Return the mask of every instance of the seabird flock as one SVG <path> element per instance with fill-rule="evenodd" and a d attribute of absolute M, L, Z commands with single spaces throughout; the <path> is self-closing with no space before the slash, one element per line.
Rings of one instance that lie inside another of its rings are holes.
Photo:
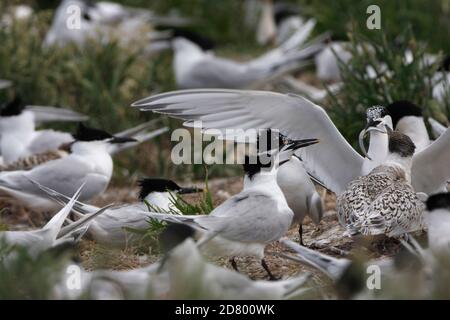
<path fill-rule="evenodd" d="M 224 134 L 230 129 L 257 129 L 257 156 L 254 162 L 245 156 L 243 189 L 223 202 L 206 215 L 183 215 L 170 200 L 172 195 L 204 191 L 195 187 L 182 187 L 169 179 L 147 178 L 140 180 L 140 202 L 99 207 L 88 202 L 106 191 L 112 176 L 114 155 L 167 132 L 168 128 L 155 128 L 156 122 L 151 121 L 115 134 L 83 124 L 87 116 L 66 108 L 28 105 L 16 93 L 13 100 L 2 103 L 0 111 L 0 190 L 29 208 L 54 214 L 52 219 L 41 229 L 30 231 L 0 231 L 0 240 L 6 244 L 24 246 L 32 257 L 63 244 L 75 244 L 85 235 L 102 245 L 113 248 L 124 248 L 138 237 L 125 229 L 147 229 L 149 220 L 164 221 L 167 226 L 161 237 L 167 250 L 160 260 L 144 268 L 121 271 L 104 270 L 88 271 L 81 268 L 81 286 L 75 290 L 66 286 L 66 275 L 54 287 L 53 298 L 72 299 L 84 296 L 100 299 L 140 298 L 285 299 L 300 297 L 315 289 L 309 274 L 299 267 L 297 276 L 285 277 L 266 262 L 267 245 L 277 241 L 287 249 L 281 256 L 322 273 L 335 283 L 340 284 L 357 262 L 350 257 L 334 257 L 314 249 L 314 242 L 304 245 L 302 226 L 307 215 L 317 227 L 326 213 L 323 199 L 316 188 L 316 184 L 335 194 L 338 223 L 346 230 L 341 237 L 350 237 L 358 249 L 362 240 L 374 243 L 390 241 L 400 242 L 409 254 L 405 259 L 418 259 L 428 275 L 440 264 L 439 255 L 450 255 L 450 196 L 446 189 L 450 179 L 450 130 L 434 119 L 424 117 L 421 108 L 411 101 L 401 100 L 386 105 L 366 106 L 366 125 L 361 131 L 358 141 L 362 155 L 347 142 L 327 113 L 325 109 L 301 95 L 256 90 L 315 61 L 318 79 L 341 81 L 336 59 L 348 61 L 352 58 L 341 42 L 325 43 L 326 34 L 309 40 L 315 24 L 315 19 L 305 20 L 291 7 L 283 11 L 268 1 L 261 1 L 261 17 L 257 30 L 257 42 L 277 44 L 275 48 L 247 62 L 236 61 L 216 56 L 211 41 L 180 27 L 189 24 L 189 20 L 179 16 L 159 17 L 150 11 L 129 8 L 114 3 L 64 0 L 56 11 L 53 22 L 44 42 L 45 47 L 64 46 L 71 42 L 81 47 L 91 40 L 103 43 L 110 38 L 112 26 L 119 26 L 126 39 L 145 23 L 163 26 L 177 26 L 169 31 L 149 31 L 146 37 L 153 40 L 146 53 L 167 49 L 173 49 L 173 70 L 179 90 L 136 98 L 131 110 L 156 113 L 183 120 L 185 126 L 203 130 L 215 128 L 222 138 L 236 140 Z M 235 257 L 256 257 L 271 281 L 250 279 L 241 269 Z M 365 260 L 363 266 L 379 266 L 383 276 L 392 279 L 399 273 L 395 256 Z M 75 32 L 62 27 L 69 5 L 78 5 L 82 12 L 82 29 Z M 37 129 L 41 123 L 54 122 L 80 122 L 75 133 Z M 201 253 L 216 257 L 227 257 L 233 270 L 207 262 Z M 362 287 L 341 296 L 348 298 L 374 298 L 374 293 Z M 434 89 L 433 96 L 442 102 L 448 89 L 441 80 Z M 261 148 L 260 143 L 265 136 L 275 137 L 277 148 Z M 435 76 L 441 79 L 450 77 L 448 58 Z M 428 246 L 424 249 L 413 236 L 427 231 Z M 288 231 L 298 223 L 298 243 L 287 238 Z M 14 90 L 14 82 L 0 79 L 0 90 Z M 269 166 L 260 160 L 264 156 L 272 160 Z M 428 135 L 426 119 L 432 131 L 434 140 Z M 6 264 L 13 259 L 13 254 L 0 262 Z"/>

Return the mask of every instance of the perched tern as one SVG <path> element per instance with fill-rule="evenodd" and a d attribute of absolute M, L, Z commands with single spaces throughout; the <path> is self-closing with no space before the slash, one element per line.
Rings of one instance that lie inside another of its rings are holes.
<path fill-rule="evenodd" d="M 350 235 L 360 235 L 368 236 L 385 235 L 389 237 L 398 237 L 406 233 L 421 230 L 424 226 L 424 204 L 418 197 L 411 184 L 411 174 L 412 160 L 416 147 L 409 137 L 386 126 L 387 134 L 389 138 L 388 153 L 384 163 L 374 169 L 367 175 L 356 179 L 350 183 L 346 191 L 339 195 L 337 199 L 337 207 L 340 224 L 345 227 Z"/>
<path fill-rule="evenodd" d="M 71 211 L 73 206 L 80 194 L 83 184 L 77 191 L 66 205 L 41 229 L 30 231 L 6 231 L 0 232 L 0 238 L 10 245 L 19 245 L 25 247 L 33 257 L 34 256 L 50 248 L 68 241 L 77 241 L 84 233 L 83 229 L 91 222 L 93 218 L 99 215 L 105 211 L 107 207 L 99 209 L 91 214 L 87 215 L 78 221 L 63 227 L 64 222 Z"/>
<path fill-rule="evenodd" d="M 55 12 L 51 27 L 47 33 L 43 45 L 47 47 L 55 45 L 61 46 L 65 46 L 69 44 L 74 44 L 82 48 L 88 40 L 93 40 L 99 43 L 104 43 L 117 39 L 120 45 L 125 47 L 129 44 L 131 40 L 137 39 L 137 34 L 144 40 L 149 40 L 157 34 L 157 32 L 152 31 L 152 24 L 163 26 L 183 26 L 189 23 L 189 20 L 175 15 L 163 17 L 157 16 L 152 11 L 145 9 L 127 7 L 117 3 L 104 1 L 97 2 L 81 0 L 63 0 Z M 79 14 L 79 24 L 77 25 L 75 20 L 70 20 L 74 14 Z"/>
<path fill-rule="evenodd" d="M 309 290 L 306 285 L 310 275 L 305 273 L 294 277 L 278 281 L 253 281 L 246 276 L 237 272 L 214 265 L 205 261 L 201 255 L 196 245 L 192 239 L 187 239 L 168 253 L 167 257 L 164 261 L 163 270 L 167 270 L 169 275 L 170 287 L 169 296 L 174 299 L 265 299 L 276 300 L 297 298 Z"/>
<path fill-rule="evenodd" d="M 4 165 L 11 165 L 11 168 L 17 167 L 20 168 L 20 162 L 23 161 L 36 163 L 36 159 L 32 160 L 27 158 L 37 155 L 44 159 L 46 158 L 39 154 L 46 153 L 54 154 L 62 145 L 70 143 L 75 139 L 71 133 L 52 130 L 36 130 L 35 127 L 36 122 L 43 122 L 53 120 L 75 121 L 86 120 L 86 117 L 66 109 L 34 106 L 27 109 L 17 96 L 15 100 L 7 104 L 0 109 L 0 145 Z M 121 137 L 133 137 L 136 141 L 125 144 L 109 146 L 109 152 L 113 154 L 148 140 L 168 130 L 167 128 L 163 128 L 153 131 L 147 131 L 154 123 L 151 121 L 133 128 L 117 133 L 116 136 Z"/>
<path fill-rule="evenodd" d="M 126 229 L 141 230 L 147 229 L 149 225 L 148 222 L 151 216 L 148 212 L 150 209 L 181 214 L 171 200 L 171 194 L 185 194 L 197 192 L 201 192 L 202 189 L 193 187 L 183 188 L 171 180 L 146 178 L 139 181 L 141 188 L 139 195 L 141 202 L 111 207 L 103 214 L 92 221 L 87 232 L 97 243 L 105 246 L 122 248 L 133 242 L 136 238 L 135 234 L 127 231 Z M 73 210 L 76 216 L 81 219 L 101 209 L 97 207 L 77 201 L 74 206 Z M 70 200 L 70 198 L 46 187 L 38 184 L 39 188 L 45 192 L 49 197 L 61 205 L 67 204 Z M 151 208 L 147 208 L 148 204 Z"/>
<path fill-rule="evenodd" d="M 428 134 L 421 108 L 409 101 L 405 100 L 400 100 L 392 103 L 386 107 L 388 113 L 392 119 L 393 129 L 402 133 L 410 137 L 413 142 L 416 146 L 416 152 L 420 152 L 430 145 L 431 141 Z"/>
<path fill-rule="evenodd" d="M 68 146 L 69 150 L 69 154 L 62 158 L 43 163 L 27 171 L 9 171 L 0 173 L 0 190 L 4 191 L 28 205 L 29 207 L 44 210 L 50 210 L 55 207 L 55 203 L 49 199 L 29 180 L 34 180 L 41 184 L 57 191 L 65 195 L 73 194 L 80 185 L 86 184 L 81 193 L 79 199 L 82 201 L 87 201 L 100 194 L 105 190 L 108 185 L 111 178 L 113 167 L 112 159 L 108 151 L 108 145 L 115 143 L 126 143 L 135 140 L 131 138 L 119 137 L 113 136 L 104 131 L 86 127 L 80 124 L 78 131 L 74 136 L 75 141 Z"/>
<path fill-rule="evenodd" d="M 261 259 L 261 263 L 271 278 L 274 278 L 264 259 L 264 249 L 266 245 L 281 238 L 288 230 L 291 225 L 294 215 L 276 181 L 278 164 L 267 169 L 271 164 L 262 164 L 259 160 L 254 165 L 248 162 L 243 166 L 246 174 L 243 191 L 227 200 L 215 209 L 208 215 L 189 216 L 153 213 L 152 217 L 164 221 L 183 224 L 192 230 L 192 235 L 200 238 L 198 243 L 205 243 L 204 249 L 211 254 L 231 257 L 233 267 L 237 268 L 233 256 L 253 256 Z M 270 150 L 276 153 L 283 159 L 291 156 L 295 150 L 304 147 L 317 143 L 318 139 L 291 140 L 286 138 L 284 147 L 278 154 L 278 150 Z"/>
<path fill-rule="evenodd" d="M 246 88 L 257 87 L 267 83 L 278 77 L 305 65 L 305 61 L 322 48 L 322 36 L 308 43 L 304 43 L 314 27 L 314 22 L 310 21 L 301 29 L 280 46 L 253 60 L 243 63 L 215 56 L 212 52 L 204 51 L 212 48 L 210 45 L 205 46 L 204 41 L 198 41 L 199 37 L 187 32 L 176 32 L 172 41 L 175 54 L 173 62 L 173 67 L 178 88 L 213 88 L 217 87 L 232 88 Z"/>

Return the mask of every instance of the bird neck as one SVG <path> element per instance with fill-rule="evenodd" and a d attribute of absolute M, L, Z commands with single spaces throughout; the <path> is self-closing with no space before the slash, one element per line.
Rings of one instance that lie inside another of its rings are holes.
<path fill-rule="evenodd" d="M 0 118 L 0 130 L 1 134 L 7 134 L 11 133 L 15 135 L 20 134 L 28 134 L 35 131 L 34 114 L 30 111 L 23 111 L 20 115 L 8 117 L 4 117 Z"/>
<path fill-rule="evenodd" d="M 85 155 L 98 154 L 100 154 L 105 153 L 109 155 L 107 147 L 107 143 L 103 141 L 77 141 L 72 145 L 71 150 L 73 154 Z"/>
<path fill-rule="evenodd" d="M 409 136 L 416 146 L 417 148 L 416 152 L 419 152 L 425 148 L 429 145 L 430 141 L 423 117 L 413 116 L 406 116 L 401 118 L 398 122 L 396 126 L 396 130 L 401 132 L 406 135 Z"/>
<path fill-rule="evenodd" d="M 279 189 L 277 182 L 277 171 L 279 170 L 273 168 L 269 171 L 265 171 L 254 174 L 251 178 L 246 174 L 244 178 L 244 189 L 255 188 L 268 188 Z M 281 188 L 280 191 L 281 193 Z"/>

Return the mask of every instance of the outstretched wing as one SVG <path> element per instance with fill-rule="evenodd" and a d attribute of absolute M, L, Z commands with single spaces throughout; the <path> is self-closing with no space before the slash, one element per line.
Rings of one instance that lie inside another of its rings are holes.
<path fill-rule="evenodd" d="M 350 182 L 360 175 L 363 159 L 350 145 L 339 132 L 323 109 L 303 97 L 263 91 L 230 90 L 218 89 L 200 89 L 176 91 L 149 97 L 134 103 L 133 106 L 145 111 L 151 111 L 168 115 L 175 118 L 186 120 L 185 125 L 206 128 L 219 129 L 224 135 L 226 129 L 255 129 L 268 128 L 277 129 L 291 138 L 295 139 L 316 138 L 320 139 L 320 143 L 297 151 L 303 161 L 308 172 L 319 179 L 331 190 L 338 194 L 342 192 Z M 201 120 L 201 124 L 193 122 Z"/>

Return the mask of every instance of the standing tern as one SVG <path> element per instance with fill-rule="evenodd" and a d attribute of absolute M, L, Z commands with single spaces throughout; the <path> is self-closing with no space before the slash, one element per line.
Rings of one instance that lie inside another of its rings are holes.
<path fill-rule="evenodd" d="M 47 107 L 33 106 L 30 108 L 26 108 L 18 96 L 13 101 L 7 104 L 0 109 L 0 145 L 4 165 L 10 165 L 22 159 L 50 151 L 56 150 L 62 145 L 72 142 L 75 139 L 71 133 L 52 130 L 36 130 L 35 127 L 36 122 L 55 120 L 75 121 L 86 120 L 86 117 L 66 109 Z M 111 145 L 109 148 L 110 153 L 113 154 L 127 148 L 132 147 L 140 143 L 148 140 L 166 131 L 167 127 L 154 131 L 147 131 L 153 124 L 153 122 L 148 122 L 116 134 L 116 136 L 125 137 L 132 137 L 136 139 L 136 142 L 119 145 Z"/>
<path fill-rule="evenodd" d="M 64 222 L 71 211 L 74 204 L 79 196 L 83 186 L 81 186 L 65 206 L 42 228 L 38 230 L 28 231 L 6 231 L 0 232 L 0 239 L 5 240 L 8 245 L 18 245 L 23 246 L 34 256 L 50 248 L 68 241 L 73 241 L 79 239 L 85 232 L 78 232 L 90 223 L 93 218 L 103 213 L 108 207 L 102 208 L 84 217 L 78 221 L 63 227 Z"/>
<path fill-rule="evenodd" d="M 339 195 L 345 190 L 349 183 L 361 175 L 364 159 L 349 144 L 335 126 L 324 109 L 304 98 L 296 95 L 262 91 L 215 89 L 199 89 L 197 90 L 184 90 L 165 93 L 149 97 L 136 102 L 132 106 L 137 107 L 144 111 L 151 111 L 186 120 L 185 125 L 217 129 L 225 135 L 226 129 L 239 129 L 272 128 L 280 130 L 294 139 L 303 139 L 309 136 L 316 136 L 322 143 L 296 152 L 300 157 L 307 172 L 319 180 L 329 189 Z M 447 164 L 450 160 L 450 129 L 427 148 L 413 157 L 412 184 L 416 191 L 431 194 L 444 190 L 447 182 L 450 178 L 450 171 Z"/>
<path fill-rule="evenodd" d="M 291 225 L 294 215 L 276 181 L 276 173 L 278 169 L 278 163 L 269 169 L 270 164 L 262 164 L 258 159 L 257 164 L 246 163 L 243 168 L 246 173 L 244 190 L 227 200 L 215 209 L 208 215 L 189 216 L 153 213 L 152 217 L 164 221 L 183 224 L 192 229 L 192 235 L 200 238 L 198 243 L 205 243 L 205 250 L 214 255 L 231 257 L 233 268 L 238 269 L 233 258 L 237 256 L 253 256 L 259 258 L 263 267 L 272 279 L 274 278 L 264 259 L 264 249 L 268 244 L 281 238 L 288 230 Z M 295 140 L 285 139 L 285 145 L 279 154 L 277 150 L 270 150 L 283 158 L 289 158 L 293 153 L 297 149 L 317 143 L 318 139 L 311 139 Z"/>
<path fill-rule="evenodd" d="M 431 141 L 428 134 L 421 108 L 409 101 L 405 100 L 400 100 L 394 102 L 387 106 L 387 111 L 391 117 L 393 122 L 393 129 L 402 133 L 410 137 L 416 147 L 416 152 L 420 152 L 430 145 Z"/>
<path fill-rule="evenodd" d="M 207 262 L 203 258 L 196 245 L 191 239 L 187 239 L 169 252 L 164 260 L 163 270 L 167 270 L 169 275 L 170 287 L 169 296 L 173 299 L 243 299 L 259 299 L 276 300 L 297 298 L 310 289 L 306 285 L 310 274 L 304 273 L 292 278 L 277 281 L 265 281 L 263 280 L 253 281 L 246 276 L 237 272 L 228 269 L 222 268 Z"/>
<path fill-rule="evenodd" d="M 65 195 L 73 194 L 78 187 L 84 183 L 86 184 L 81 193 L 79 199 L 82 201 L 87 201 L 100 194 L 106 189 L 111 178 L 113 167 L 113 162 L 108 150 L 108 145 L 115 143 L 126 143 L 135 140 L 131 138 L 119 137 L 113 136 L 104 131 L 90 128 L 80 125 L 76 134 L 74 135 L 75 141 L 69 145 L 69 154 L 62 158 L 46 162 L 27 171 L 9 171 L 0 173 L 0 189 L 6 192 L 26 204 L 30 207 L 43 210 L 50 210 L 55 207 L 55 203 L 49 199 L 46 198 L 42 191 L 30 181 L 30 179 L 57 191 Z"/>
<path fill-rule="evenodd" d="M 368 175 L 358 178 L 350 183 L 346 191 L 339 195 L 337 199 L 337 205 L 339 221 L 347 230 L 350 235 L 360 235 L 368 236 L 385 235 L 389 237 L 398 237 L 404 234 L 422 229 L 424 225 L 423 213 L 424 206 L 411 185 L 411 172 L 412 160 L 416 147 L 409 137 L 386 126 L 387 132 L 389 138 L 388 153 L 384 163 L 371 171 Z"/>
<path fill-rule="evenodd" d="M 177 86 L 181 88 L 213 88 L 217 87 L 232 88 L 248 88 L 260 86 L 278 77 L 305 65 L 305 61 L 322 48 L 322 36 L 308 43 L 304 43 L 314 27 L 314 21 L 309 21 L 303 28 L 293 35 L 282 45 L 253 60 L 243 63 L 215 56 L 212 52 L 203 51 L 211 46 L 203 47 L 204 43 L 197 41 L 199 37 L 194 37 L 193 33 L 175 32 L 173 42 L 174 56 L 173 65 Z"/>
<path fill-rule="evenodd" d="M 104 43 L 115 39 L 115 35 L 119 35 L 117 39 L 120 45 L 125 46 L 130 43 L 130 38 L 135 39 L 137 34 L 142 38 L 150 38 L 157 34 L 151 30 L 151 24 L 166 26 L 182 26 L 189 23 L 188 19 L 181 18 L 175 15 L 163 17 L 156 16 L 152 11 L 145 9 L 127 7 L 117 3 L 104 1 L 95 2 L 84 0 L 63 0 L 56 10 L 53 19 L 52 24 L 46 35 L 43 45 L 47 47 L 55 45 L 61 46 L 65 46 L 69 44 L 74 44 L 82 48 L 88 40 L 93 40 L 99 43 Z M 73 14 L 79 14 L 79 25 L 77 25 Z"/>
<path fill-rule="evenodd" d="M 164 179 L 154 179 L 146 178 L 139 181 L 141 188 L 139 195 L 141 202 L 113 207 L 105 211 L 105 213 L 93 220 L 89 226 L 88 233 L 97 243 L 107 246 L 123 248 L 135 240 L 135 234 L 126 231 L 127 228 L 137 230 L 147 229 L 149 225 L 148 222 L 151 217 L 148 211 L 147 205 L 154 209 L 159 209 L 164 212 L 168 212 L 181 214 L 171 201 L 171 194 L 185 194 L 197 192 L 202 192 L 202 189 L 193 187 L 185 188 L 181 187 L 173 181 Z M 78 201 L 74 204 L 73 212 L 81 219 L 98 211 L 101 208 Z M 44 191 L 49 197 L 61 205 L 66 205 L 70 200 L 70 198 L 51 189 L 37 183 L 40 189 Z"/>

